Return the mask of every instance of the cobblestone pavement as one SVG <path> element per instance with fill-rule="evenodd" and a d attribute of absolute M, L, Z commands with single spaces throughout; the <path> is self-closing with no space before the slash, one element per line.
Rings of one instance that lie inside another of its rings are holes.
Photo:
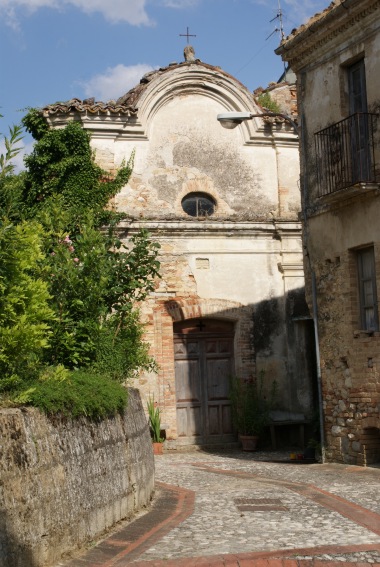
<path fill-rule="evenodd" d="M 157 494 L 150 510 L 130 524 L 122 527 L 92 550 L 68 563 L 59 564 L 69 567 L 122 567 L 128 565 L 135 567 L 189 567 L 194 565 L 205 566 L 290 567 L 304 565 L 380 565 L 380 469 L 330 464 L 293 464 L 287 460 L 288 454 L 231 452 L 216 454 L 198 451 L 185 453 L 171 453 L 156 457 Z"/>

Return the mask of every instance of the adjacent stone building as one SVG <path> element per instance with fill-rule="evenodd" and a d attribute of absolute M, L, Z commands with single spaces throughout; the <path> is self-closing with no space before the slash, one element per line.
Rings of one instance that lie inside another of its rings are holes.
<path fill-rule="evenodd" d="M 317 306 L 327 458 L 341 462 L 367 464 L 380 461 L 380 342 L 378 300 L 380 285 L 380 255 L 379 130 L 378 116 L 380 101 L 380 3 L 375 0 L 335 0 L 321 13 L 316 15 L 289 36 L 277 51 L 297 74 L 298 100 L 301 129 L 301 189 L 303 198 L 305 266 L 308 304 Z"/>
<path fill-rule="evenodd" d="M 147 339 L 159 366 L 158 375 L 142 375 L 137 383 L 144 397 L 153 395 L 160 406 L 168 446 L 225 443 L 234 439 L 228 395 L 230 375 L 236 374 L 244 378 L 254 377 L 263 369 L 266 383 L 278 381 L 278 406 L 288 417 L 309 418 L 313 407 L 310 322 L 305 314 L 300 211 L 298 138 L 284 121 L 267 122 L 259 117 L 232 131 L 222 129 L 216 119 L 218 113 L 235 110 L 257 113 L 261 111 L 250 92 L 232 76 L 187 54 L 187 62 L 173 64 L 145 75 L 137 86 L 118 100 L 104 103 L 76 100 L 47 106 L 43 111 L 51 127 L 62 127 L 69 120 L 79 120 L 90 133 L 97 160 L 110 174 L 135 151 L 134 172 L 128 184 L 115 199 L 113 205 L 128 218 L 120 224 L 120 234 L 126 240 L 143 227 L 160 243 L 161 278 L 152 294 L 142 307 Z"/>

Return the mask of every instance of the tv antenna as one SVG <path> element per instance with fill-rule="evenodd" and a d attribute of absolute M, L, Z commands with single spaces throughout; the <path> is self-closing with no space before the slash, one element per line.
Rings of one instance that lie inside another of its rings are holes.
<path fill-rule="evenodd" d="M 271 23 L 276 20 L 278 21 L 278 25 L 276 27 L 266 39 L 267 40 L 276 33 L 279 33 L 280 37 L 280 42 L 284 41 L 285 40 L 285 36 L 283 22 L 283 14 L 281 6 L 280 0 L 278 0 L 278 7 L 276 16 L 270 20 L 270 24 Z M 284 72 L 286 72 L 286 65 L 284 61 Z"/>

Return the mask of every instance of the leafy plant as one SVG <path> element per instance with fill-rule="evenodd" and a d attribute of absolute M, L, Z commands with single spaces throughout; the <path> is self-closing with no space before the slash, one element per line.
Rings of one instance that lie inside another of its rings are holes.
<path fill-rule="evenodd" d="M 148 398 L 147 406 L 149 418 L 149 424 L 151 432 L 153 442 L 160 443 L 165 440 L 161 437 L 161 411 L 157 404 L 154 400 L 154 396 Z"/>
<path fill-rule="evenodd" d="M 110 200 L 128 180 L 132 170 L 133 154 L 126 167 L 122 166 L 113 179 L 106 179 L 106 173 L 95 163 L 88 133 L 77 123 L 71 123 L 62 130 L 44 130 L 35 111 L 31 108 L 23 123 L 33 130 L 37 128 L 39 139 L 32 154 L 26 160 L 28 171 L 26 175 L 24 195 L 25 215 L 37 217 L 45 229 L 46 271 L 53 306 L 56 316 L 46 360 L 48 364 L 61 363 L 70 368 L 91 367 L 97 372 L 106 370 L 104 360 L 112 362 L 108 375 L 120 381 L 133 375 L 139 367 L 151 370 L 155 367 L 142 338 L 142 328 L 138 320 L 138 312 L 132 308 L 135 303 L 143 300 L 154 287 L 154 280 L 158 276 L 159 264 L 157 257 L 159 245 L 151 241 L 147 232 L 143 231 L 131 237 L 128 249 L 116 235 L 116 226 L 119 216 L 104 209 Z M 107 230 L 99 231 L 99 226 L 105 221 L 109 222 Z"/>
<path fill-rule="evenodd" d="M 0 223 L 0 376 L 1 380 L 0 389 L 9 388 L 14 389 L 20 379 L 27 379 L 36 374 L 42 362 L 44 351 L 48 348 L 51 329 L 55 315 L 50 303 L 51 298 L 47 284 L 44 280 L 43 267 L 44 254 L 42 248 L 41 227 L 37 223 L 25 222 L 16 226 L 3 219 Z"/>
<path fill-rule="evenodd" d="M 121 321 L 117 314 L 107 318 L 103 326 L 100 327 L 97 344 L 96 359 L 89 367 L 92 372 L 103 375 L 120 382 L 133 378 L 142 369 L 151 372 L 157 372 L 157 366 L 154 360 L 149 355 L 149 344 L 143 341 L 144 326 L 140 323 L 138 310 L 124 311 L 123 321 Z"/>
<path fill-rule="evenodd" d="M 272 99 L 271 95 L 267 92 L 262 92 L 257 98 L 257 102 L 264 108 L 272 112 L 281 112 L 280 106 L 279 106 L 277 102 Z"/>
<path fill-rule="evenodd" d="M 110 199 L 127 181 L 131 172 L 133 157 L 110 180 L 95 162 L 88 135 L 77 122 L 59 130 L 49 130 L 40 113 L 32 108 L 24 120 L 25 126 L 34 133 L 37 140 L 33 153 L 26 160 L 27 172 L 14 176 L 11 160 L 18 153 L 19 129 L 13 130 L 0 164 L 0 401 L 32 404 L 49 413 L 62 413 L 75 416 L 84 415 L 96 418 L 116 411 L 126 403 L 126 394 L 120 383 L 135 375 L 139 369 L 155 370 L 156 366 L 148 352 L 148 346 L 143 340 L 143 329 L 135 303 L 143 300 L 153 288 L 159 269 L 157 258 L 159 245 L 150 240 L 148 233 L 143 231 L 131 238 L 127 248 L 116 236 L 116 225 L 121 215 L 105 209 Z M 109 223 L 107 230 L 98 230 L 104 221 Z"/>
<path fill-rule="evenodd" d="M 261 371 L 257 381 L 249 380 L 243 380 L 238 377 L 233 376 L 230 381 L 230 396 L 233 422 L 239 434 L 259 436 L 268 424 L 270 417 L 270 411 L 273 406 L 275 398 L 277 385 L 275 381 L 272 382 L 270 393 L 268 398 L 264 393 L 264 371 Z"/>
<path fill-rule="evenodd" d="M 0 154 L 0 179 L 8 175 L 13 173 L 15 167 L 12 161 L 19 153 L 21 151 L 21 147 L 15 147 L 23 138 L 22 131 L 22 127 L 19 125 L 15 125 L 9 128 L 10 137 L 4 137 L 5 154 Z"/>
<path fill-rule="evenodd" d="M 94 153 L 90 145 L 90 134 L 77 122 L 71 122 L 65 128 L 39 131 L 39 138 L 31 154 L 24 159 L 27 169 L 24 192 L 24 209 L 27 216 L 40 216 L 46 209 L 50 215 L 51 202 L 57 195 L 61 197 L 60 203 L 63 209 L 69 213 L 67 219 L 67 230 L 73 233 L 88 216 L 88 212 L 91 210 L 95 226 L 99 226 L 121 216 L 106 209 L 110 200 L 127 182 L 132 171 L 134 155 L 132 155 L 127 165 L 122 164 L 113 179 L 94 161 Z M 23 120 L 24 125 L 29 124 L 29 114 Z M 31 109 L 29 113 L 35 114 L 35 110 Z"/>

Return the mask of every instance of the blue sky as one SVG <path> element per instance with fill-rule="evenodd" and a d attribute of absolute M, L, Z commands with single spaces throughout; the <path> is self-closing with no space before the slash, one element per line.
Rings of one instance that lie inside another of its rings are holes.
<path fill-rule="evenodd" d="M 178 35 L 186 33 L 187 26 L 196 37 L 189 38 L 198 58 L 207 63 L 219 66 L 236 77 L 251 90 L 277 80 L 283 71 L 283 62 L 273 53 L 280 40 L 279 32 L 274 32 L 277 26 L 278 0 L 0 0 L 0 47 L 2 55 L 0 69 L 0 112 L 4 117 L 0 123 L 0 132 L 7 134 L 9 125 L 19 123 L 25 107 L 39 107 L 61 100 L 91 97 L 104 101 L 119 97 L 136 84 L 144 73 L 154 68 L 182 61 L 186 38 Z M 281 0 L 285 34 L 328 5 L 328 0 Z M 32 142 L 27 135 L 25 142 L 27 152 Z"/>

